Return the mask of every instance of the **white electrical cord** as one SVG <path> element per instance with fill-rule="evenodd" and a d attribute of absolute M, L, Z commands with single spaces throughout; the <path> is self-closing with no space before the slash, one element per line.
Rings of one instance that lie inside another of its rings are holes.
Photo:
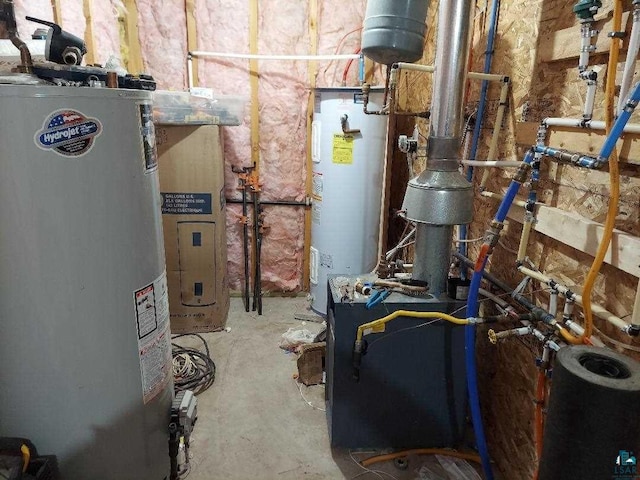
<path fill-rule="evenodd" d="M 300 382 L 294 379 L 294 381 L 295 381 L 299 391 L 302 398 L 308 405 L 314 409 L 324 412 L 325 412 L 325 409 L 318 407 L 314 405 L 304 396 Z"/>

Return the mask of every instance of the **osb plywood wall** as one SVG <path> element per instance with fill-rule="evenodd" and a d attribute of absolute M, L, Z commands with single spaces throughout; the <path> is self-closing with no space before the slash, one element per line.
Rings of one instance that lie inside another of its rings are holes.
<path fill-rule="evenodd" d="M 549 62 L 543 61 L 550 37 L 554 32 L 577 25 L 572 9 L 574 1 L 558 0 L 502 0 L 492 72 L 510 76 L 512 80 L 508 111 L 503 123 L 498 159 L 521 160 L 525 149 L 515 143 L 516 133 L 522 122 L 538 122 L 545 116 L 581 118 L 585 94 L 584 82 L 577 78 L 577 58 Z M 535 382 L 535 360 L 541 353 L 541 345 L 528 339 L 508 339 L 496 346 L 489 344 L 485 330 L 479 330 L 479 355 L 481 359 L 482 403 L 491 453 L 505 478 L 531 478 L 536 460 L 533 444 L 533 417 Z M 546 204 L 579 214 L 598 222 L 604 222 L 609 198 L 608 174 L 606 170 L 598 172 L 585 171 L 569 166 L 556 166 L 545 160 L 542 170 L 542 180 L 538 191 L 540 200 Z M 528 256 L 542 271 L 579 292 L 593 257 L 535 232 L 529 243 Z M 619 316 L 627 319 L 631 314 L 638 278 L 605 264 L 595 285 L 593 301 Z M 640 235 L 639 210 L 640 172 L 636 166 L 625 164 L 621 181 L 621 203 L 616 228 L 634 235 Z M 487 268 L 514 287 L 523 277 L 513 268 L 522 225 L 511 220 Z M 479 1 L 475 10 L 471 71 L 483 71 L 490 2 Z M 483 170 L 476 169 L 476 214 L 468 238 L 481 237 L 498 206 L 498 201 L 479 197 L 478 182 Z M 486 159 L 500 88 L 494 85 L 489 88 L 488 105 L 477 159 Z M 607 54 L 591 57 L 591 64 L 600 67 L 594 119 L 603 119 L 604 88 Z M 409 102 L 421 105 L 429 102 L 430 86 L 427 77 L 412 83 L 412 74 L 406 74 L 409 91 Z M 513 169 L 505 172 L 493 171 L 486 189 L 496 192 L 504 192 Z M 630 342 L 602 320 L 595 317 L 595 327 L 608 336 L 625 343 Z M 473 112 L 477 106 L 479 83 L 471 83 L 466 105 L 467 112 Z M 547 305 L 548 296 L 536 281 L 528 288 L 540 304 Z M 611 16 L 613 1 L 605 1 L 597 17 L 606 19 Z M 422 63 L 430 63 L 433 58 L 433 39 L 430 35 Z M 570 39 L 572 47 L 579 53 L 579 33 Z M 470 246 L 470 255 L 473 259 L 478 250 Z M 629 355 L 638 355 L 630 350 L 622 349 Z M 624 6 L 626 11 L 631 10 L 630 3 Z M 638 121 L 636 113 L 631 121 Z M 630 21 L 625 26 L 630 31 Z"/>

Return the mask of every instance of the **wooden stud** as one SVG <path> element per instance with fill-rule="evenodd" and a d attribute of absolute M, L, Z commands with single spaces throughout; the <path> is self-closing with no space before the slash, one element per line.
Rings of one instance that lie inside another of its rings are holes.
<path fill-rule="evenodd" d="M 561 209 L 544 205 L 538 205 L 535 230 L 553 239 L 578 250 L 594 256 L 602 238 L 603 226 L 576 213 L 565 211 Z M 640 238 L 618 230 L 614 230 L 613 237 L 604 261 L 609 264 L 621 270 L 640 278 L 640 263 L 637 258 L 640 250 Z M 517 207 L 512 207 L 508 214 L 509 218 L 523 224 L 524 209 Z"/>
<path fill-rule="evenodd" d="M 124 0 L 124 11 L 121 20 L 123 27 L 123 32 L 124 42 L 121 42 L 121 47 L 123 59 L 128 71 L 133 74 L 141 73 L 143 69 L 142 57 L 139 39 L 138 26 L 138 13 L 136 0 Z"/>
<path fill-rule="evenodd" d="M 251 161 L 255 168 L 254 172 L 259 182 L 260 150 L 260 134 L 259 130 L 260 126 L 259 117 L 259 83 L 258 60 L 254 59 L 249 59 L 249 66 L 251 104 L 250 117 L 250 131 Z M 249 9 L 249 49 L 251 54 L 258 54 L 258 29 L 259 7 L 258 0 L 250 0 Z M 252 234 L 251 247 L 250 278 L 255 279 L 257 251 L 257 239 Z M 256 291 L 257 286 L 253 283 L 253 291 Z"/>
<path fill-rule="evenodd" d="M 308 79 L 310 91 L 307 108 L 307 137 L 306 148 L 307 152 L 306 159 L 305 191 L 307 198 L 310 198 L 312 193 L 312 173 L 313 169 L 312 154 L 312 128 L 313 114 L 315 107 L 315 93 L 317 70 L 317 62 L 312 61 L 308 63 Z M 303 263 L 303 290 L 308 291 L 310 287 L 310 261 L 311 227 L 311 209 L 305 207 L 304 218 L 304 240 Z M 309 37 L 310 43 L 309 54 L 313 55 L 317 54 L 318 48 L 318 5 L 317 0 L 309 0 Z"/>
<path fill-rule="evenodd" d="M 254 59 L 249 59 L 251 103 L 251 136 L 250 140 L 251 146 L 251 160 L 256 166 L 256 170 L 259 174 L 260 153 L 259 118 L 259 100 L 258 96 L 259 90 L 259 81 L 258 60 Z M 249 49 L 251 54 L 258 54 L 258 19 L 259 11 L 258 0 L 250 0 L 249 15 Z"/>
<path fill-rule="evenodd" d="M 62 26 L 62 13 L 61 0 L 51 0 L 51 4 L 53 12 L 53 22 L 59 25 Z"/>
<path fill-rule="evenodd" d="M 197 50 L 198 43 L 197 40 L 197 24 L 195 14 L 196 9 L 195 0 L 185 0 L 186 25 L 187 31 L 187 47 L 189 52 Z M 192 64 L 192 70 L 193 86 L 199 86 L 198 67 L 198 59 L 193 57 Z"/>
<path fill-rule="evenodd" d="M 83 0 L 83 11 L 85 19 L 85 27 L 84 40 L 87 48 L 87 52 L 85 56 L 85 62 L 89 65 L 95 64 L 96 59 L 95 52 L 96 52 L 93 29 L 92 0 Z"/>

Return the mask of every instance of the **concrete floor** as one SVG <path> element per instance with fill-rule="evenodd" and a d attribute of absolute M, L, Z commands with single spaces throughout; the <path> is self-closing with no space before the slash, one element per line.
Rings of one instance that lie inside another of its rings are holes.
<path fill-rule="evenodd" d="M 391 462 L 376 464 L 373 468 L 380 473 L 368 471 L 353 461 L 351 457 L 363 459 L 380 452 L 353 452 L 330 449 L 324 410 L 324 386 L 300 387 L 311 406 L 303 399 L 297 382 L 293 376 L 297 371 L 295 355 L 286 352 L 278 347 L 281 336 L 289 327 L 302 327 L 314 332 L 319 330 L 320 324 L 308 322 L 303 326 L 301 321 L 294 319 L 296 313 L 309 314 L 306 298 L 264 298 L 263 316 L 258 316 L 256 312 L 245 313 L 241 298 L 232 298 L 228 326 L 230 331 L 204 335 L 208 342 L 217 368 L 216 382 L 209 390 L 198 396 L 199 419 L 192 437 L 190 480 L 307 479 L 425 479 L 442 480 L 481 477 L 447 476 L 435 459 L 410 457 L 408 470 L 398 470 Z M 433 473 L 420 475 L 418 471 L 425 462 Z"/>

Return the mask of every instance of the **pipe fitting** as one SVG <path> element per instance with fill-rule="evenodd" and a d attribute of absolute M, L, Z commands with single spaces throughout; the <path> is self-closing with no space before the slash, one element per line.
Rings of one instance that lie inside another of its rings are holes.
<path fill-rule="evenodd" d="M 634 337 L 638 337 L 640 334 L 640 325 L 634 324 L 630 324 L 627 328 L 626 326 L 625 333 L 626 333 L 630 336 Z"/>
<path fill-rule="evenodd" d="M 524 336 L 532 333 L 532 329 L 529 325 L 524 327 L 522 327 L 496 332 L 492 328 L 488 332 L 489 340 L 493 345 L 497 344 L 498 340 L 506 338 L 513 336 Z"/>

